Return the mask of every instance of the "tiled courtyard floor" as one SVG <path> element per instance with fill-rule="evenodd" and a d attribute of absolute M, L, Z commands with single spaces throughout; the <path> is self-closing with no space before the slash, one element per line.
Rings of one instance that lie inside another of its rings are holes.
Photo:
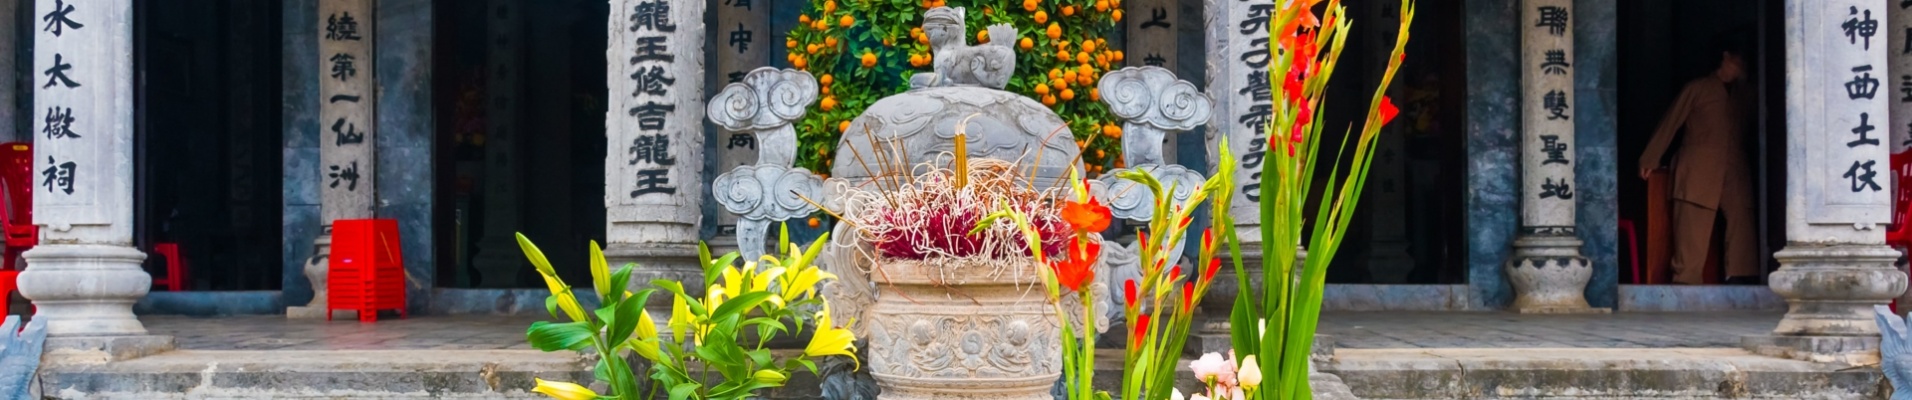
<path fill-rule="evenodd" d="M 1408 312 L 1329 312 L 1323 315 L 1319 333 L 1333 336 L 1339 348 L 1631 348 L 1738 347 L 1739 336 L 1770 332 L 1782 315 L 1775 312 L 1623 313 L 1603 315 L 1524 315 L 1508 313 Z M 151 332 L 175 336 L 180 349 L 207 350 L 315 350 L 530 349 L 524 341 L 524 330 L 538 316 L 425 316 L 363 324 L 353 320 L 288 320 L 281 316 L 250 316 L 207 318 L 150 316 L 141 318 Z"/>

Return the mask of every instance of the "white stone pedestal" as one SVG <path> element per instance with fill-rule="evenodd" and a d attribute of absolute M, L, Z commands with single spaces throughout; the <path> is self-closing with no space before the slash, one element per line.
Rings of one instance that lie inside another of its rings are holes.
<path fill-rule="evenodd" d="M 42 244 L 23 254 L 31 268 L 18 276 L 22 296 L 32 299 L 37 311 L 33 318 L 47 321 L 46 357 L 64 362 L 102 362 L 129 359 L 171 350 L 174 340 L 169 336 L 150 335 L 132 312 L 132 304 L 147 294 L 151 284 L 151 277 L 140 268 L 146 254 L 126 246 Z"/>
<path fill-rule="evenodd" d="M 328 303 L 329 271 L 328 264 L 329 254 L 332 238 L 329 230 L 315 238 L 314 250 L 313 255 L 306 260 L 303 272 L 314 289 L 314 298 L 304 306 L 288 306 L 286 312 L 289 319 L 313 319 L 326 317 Z"/>
<path fill-rule="evenodd" d="M 1769 276 L 1769 284 L 1776 293 L 1789 301 L 1789 311 L 1771 334 L 1743 337 L 1741 345 L 1758 354 L 1812 361 L 1859 365 L 1879 362 L 1879 333 L 1871 306 L 1884 303 L 1906 290 L 1907 277 L 1893 266 L 1900 253 L 1890 247 L 1871 245 L 1845 245 L 1815 246 L 1793 244 L 1775 254 L 1783 267 Z"/>

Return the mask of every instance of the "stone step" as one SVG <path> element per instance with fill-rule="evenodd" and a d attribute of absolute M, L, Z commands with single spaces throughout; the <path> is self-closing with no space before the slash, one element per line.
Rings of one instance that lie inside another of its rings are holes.
<path fill-rule="evenodd" d="M 1714 348 L 1608 349 L 1562 349 L 1337 349 L 1334 360 L 1324 365 L 1324 371 L 1338 375 L 1361 399 L 1631 399 L 1644 398 L 1667 399 L 1885 399 L 1883 376 L 1876 367 L 1847 367 L 1759 356 L 1740 349 Z"/>
<path fill-rule="evenodd" d="M 41 394 L 52 399 L 341 399 L 537 399 L 545 397 L 527 391 L 535 386 L 533 378 L 570 381 L 591 381 L 590 366 L 571 353 L 545 353 L 534 350 L 426 350 L 238 351 L 183 350 L 114 363 L 79 365 L 48 365 L 41 371 Z"/>

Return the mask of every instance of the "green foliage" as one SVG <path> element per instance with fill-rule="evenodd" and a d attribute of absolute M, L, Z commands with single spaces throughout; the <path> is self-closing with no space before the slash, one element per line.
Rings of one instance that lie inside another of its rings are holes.
<path fill-rule="evenodd" d="M 814 372 L 817 357 L 852 354 L 850 332 L 830 324 L 828 302 L 816 294 L 816 286 L 835 277 L 811 264 L 828 235 L 803 250 L 784 239 L 778 243 L 784 257 L 771 255 L 735 267 L 736 252 L 712 260 L 707 249 L 699 248 L 704 269 L 706 294 L 700 298 L 688 295 L 680 281 L 654 280 L 651 288 L 632 293 L 622 288 L 637 265 L 628 264 L 611 273 L 596 242 L 591 243 L 592 277 L 603 304 L 589 313 L 573 312 L 577 297 L 556 275 L 537 247 L 520 234 L 518 243 L 554 292 L 547 302 L 553 318 L 568 317 L 569 322 L 535 321 L 526 332 L 528 342 L 542 351 L 576 351 L 600 355 L 594 375 L 611 389 L 611 395 L 599 395 L 577 384 L 540 381 L 535 391 L 559 399 L 649 399 L 662 391 L 671 399 L 747 399 L 762 389 L 779 387 L 799 368 Z M 813 340 L 802 354 L 776 357 L 765 346 L 774 336 L 799 334 L 807 326 L 814 327 Z M 671 296 L 670 336 L 660 335 L 657 324 L 644 307 L 659 292 Z M 643 393 L 627 357 L 633 354 L 652 363 L 650 393 Z"/>

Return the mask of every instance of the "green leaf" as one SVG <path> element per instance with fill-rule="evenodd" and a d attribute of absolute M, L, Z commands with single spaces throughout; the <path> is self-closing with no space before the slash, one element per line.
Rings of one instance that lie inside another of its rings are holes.
<path fill-rule="evenodd" d="M 533 347 L 546 352 L 561 350 L 581 350 L 591 345 L 590 341 L 594 338 L 593 333 L 588 324 L 582 321 L 577 322 L 555 323 L 547 321 L 539 321 L 533 323 L 527 331 L 527 340 Z"/>
<path fill-rule="evenodd" d="M 605 339 L 613 343 L 622 343 L 626 341 L 640 322 L 640 316 L 644 309 L 643 299 L 634 298 L 619 302 L 614 312 L 614 318 L 606 319 L 606 323 L 610 325 L 609 336 Z"/>
<path fill-rule="evenodd" d="M 749 311 L 770 297 L 773 294 L 769 292 L 751 292 L 723 302 L 711 315 L 712 319 L 734 316 L 738 316 Z"/>
<path fill-rule="evenodd" d="M 635 271 L 636 263 L 627 263 L 611 275 L 609 282 L 610 285 L 619 290 L 613 290 L 610 296 L 603 297 L 601 301 L 607 304 L 624 298 L 624 291 L 629 287 L 629 276 Z"/>
<path fill-rule="evenodd" d="M 772 365 L 773 360 L 769 349 L 757 349 L 743 352 L 757 365 Z"/>
<path fill-rule="evenodd" d="M 675 296 L 686 299 L 687 305 L 693 314 L 697 316 L 707 316 L 706 309 L 699 299 L 686 294 L 681 284 L 676 281 L 665 279 L 652 280 L 652 285 L 671 293 Z"/>
<path fill-rule="evenodd" d="M 686 382 L 672 386 L 669 390 L 670 400 L 683 400 L 687 399 L 699 389 L 702 385 L 695 382 Z"/>
<path fill-rule="evenodd" d="M 545 297 L 545 306 L 549 315 L 554 319 L 558 318 L 558 313 L 557 309 L 558 305 L 557 301 L 557 297 L 553 295 Z"/>

